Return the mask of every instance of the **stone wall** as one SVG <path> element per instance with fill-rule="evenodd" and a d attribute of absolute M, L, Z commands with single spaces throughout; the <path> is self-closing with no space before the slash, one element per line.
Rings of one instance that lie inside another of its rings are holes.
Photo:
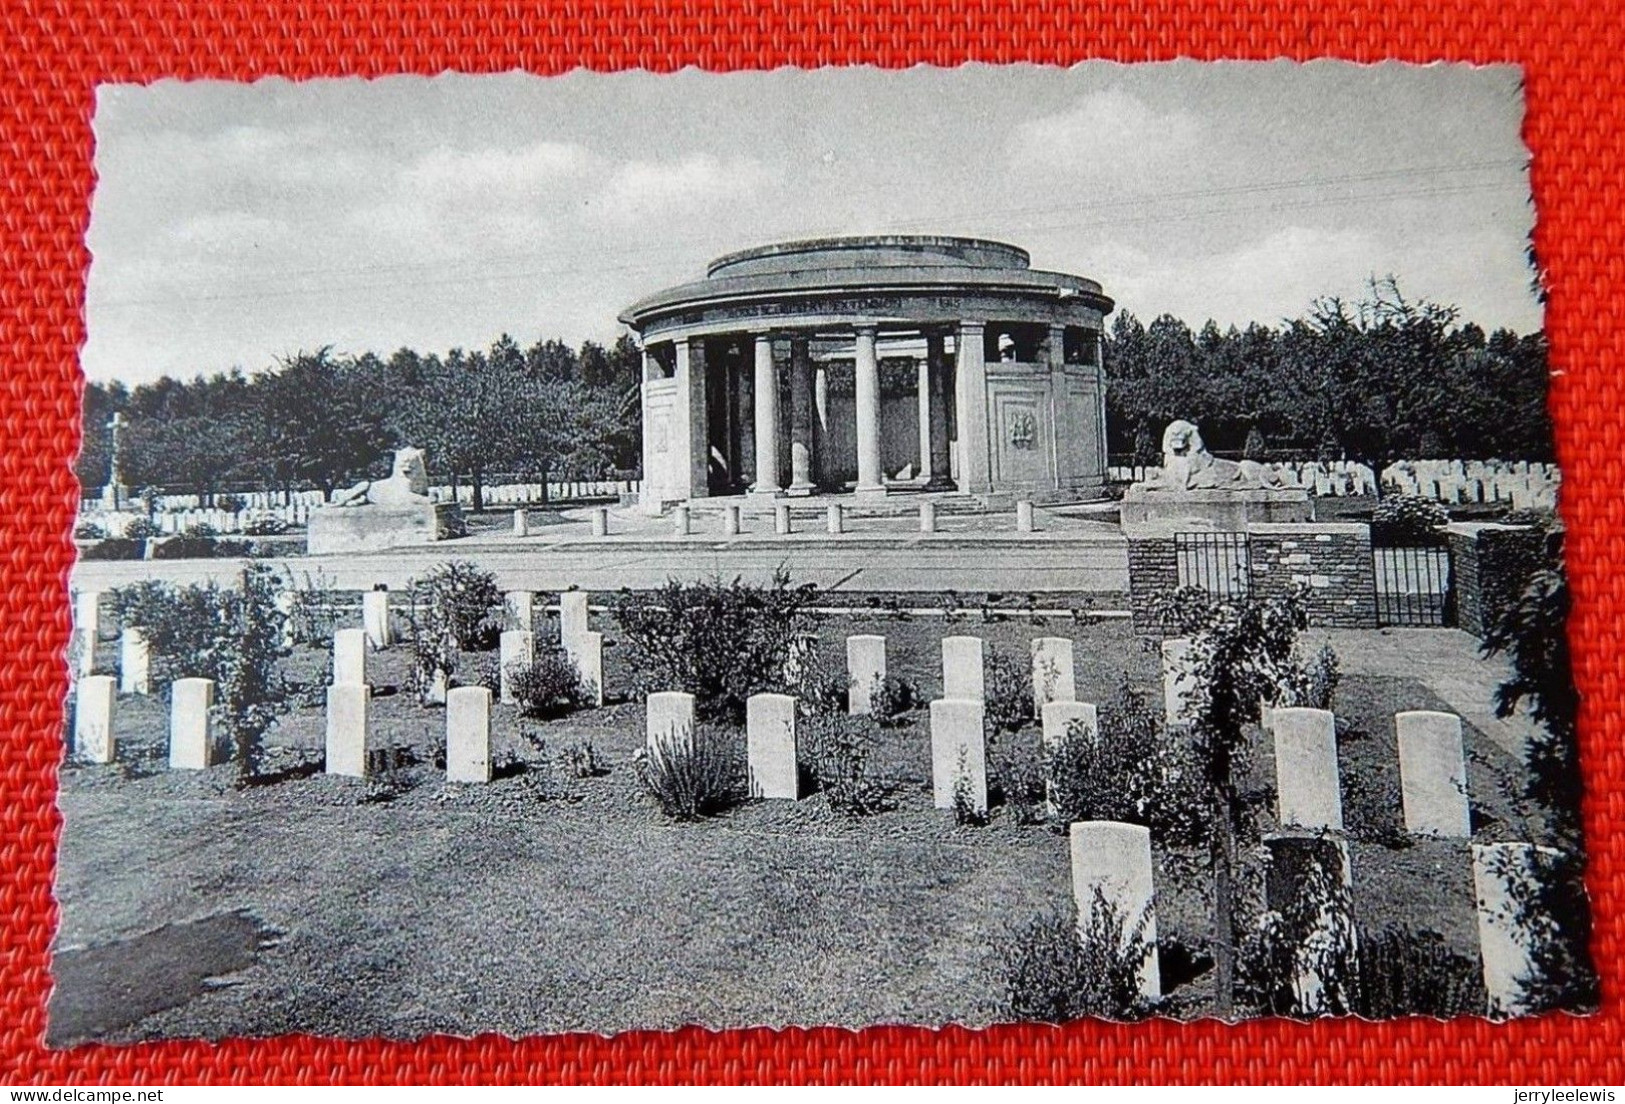
<path fill-rule="evenodd" d="M 1446 526 L 1454 583 L 1457 627 L 1480 638 L 1521 589 L 1531 564 L 1540 551 L 1543 536 L 1536 528 L 1488 523 L 1457 523 Z"/>
<path fill-rule="evenodd" d="M 1252 593 L 1261 598 L 1283 597 L 1300 585 L 1307 586 L 1309 623 L 1319 627 L 1370 628 L 1377 626 L 1377 604 L 1369 528 L 1362 523 L 1255 524 L 1248 527 Z"/>
<path fill-rule="evenodd" d="M 1148 537 L 1131 537 L 1128 543 L 1128 566 L 1130 601 L 1133 623 L 1137 632 L 1160 633 L 1165 627 L 1153 612 L 1158 598 L 1178 588 L 1178 574 L 1174 535 L 1170 534 Z"/>

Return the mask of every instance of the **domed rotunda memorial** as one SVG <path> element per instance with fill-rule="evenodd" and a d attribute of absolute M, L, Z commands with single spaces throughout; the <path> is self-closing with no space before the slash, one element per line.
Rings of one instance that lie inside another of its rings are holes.
<path fill-rule="evenodd" d="M 704 278 L 656 293 L 626 309 L 620 319 L 639 335 L 644 351 L 643 413 L 644 507 L 654 513 L 688 499 L 749 493 L 766 498 L 852 492 L 861 497 L 885 496 L 889 489 L 950 490 L 981 496 L 1015 493 L 1047 503 L 1088 499 L 1100 494 L 1107 469 L 1101 339 L 1104 318 L 1115 306 L 1097 282 L 1078 276 L 1032 269 L 1026 250 L 995 241 L 936 236 L 870 236 L 789 242 L 752 248 L 713 260 Z"/>

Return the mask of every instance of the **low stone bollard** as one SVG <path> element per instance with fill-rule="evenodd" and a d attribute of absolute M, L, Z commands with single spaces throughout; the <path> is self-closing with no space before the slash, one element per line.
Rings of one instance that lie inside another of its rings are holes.
<path fill-rule="evenodd" d="M 1030 533 L 1034 531 L 1034 519 L 1033 502 L 1023 500 L 1016 503 L 1016 523 L 1017 531 L 1023 533 Z"/>
<path fill-rule="evenodd" d="M 1031 646 L 1034 716 L 1041 716 L 1045 706 L 1052 702 L 1070 702 L 1076 699 L 1074 650 L 1073 641 L 1068 638 L 1043 637 L 1033 639 Z"/>
<path fill-rule="evenodd" d="M 1405 829 L 1411 833 L 1449 837 L 1469 838 L 1472 833 L 1461 719 L 1455 714 L 1430 711 L 1407 711 L 1395 715 Z"/>
<path fill-rule="evenodd" d="M 513 628 L 528 631 L 534 631 L 534 591 L 512 591 L 505 594 L 505 606 Z"/>
<path fill-rule="evenodd" d="M 344 629 L 335 631 L 333 647 L 333 685 L 364 685 L 368 684 L 367 665 L 367 640 L 365 629 Z"/>
<path fill-rule="evenodd" d="M 675 741 L 692 738 L 694 724 L 694 698 L 692 694 L 679 691 L 669 691 L 649 694 L 646 700 L 646 746 L 669 745 Z"/>
<path fill-rule="evenodd" d="M 368 714 L 370 705 L 371 687 L 364 684 L 336 684 L 326 689 L 325 772 L 330 774 L 364 778 L 367 773 L 367 758 Z"/>
<path fill-rule="evenodd" d="M 886 676 L 886 637 L 874 635 L 854 635 L 846 638 L 849 691 L 849 715 L 871 715 L 873 711 L 873 693 Z"/>
<path fill-rule="evenodd" d="M 780 799 L 800 800 L 800 777 L 797 754 L 796 698 L 780 694 L 756 694 L 747 699 L 747 755 L 752 796 L 772 800 Z"/>
<path fill-rule="evenodd" d="M 690 535 L 690 511 L 687 505 L 679 505 L 673 509 L 673 532 L 675 536 L 685 537 Z"/>
<path fill-rule="evenodd" d="M 529 536 L 528 523 L 528 513 L 524 508 L 513 510 L 513 536 L 518 537 L 525 537 Z"/>
<path fill-rule="evenodd" d="M 587 592 L 579 590 L 562 591 L 559 600 L 559 629 L 561 645 L 567 650 L 590 630 L 589 596 Z"/>
<path fill-rule="evenodd" d="M 95 591 L 79 591 L 74 596 L 74 631 L 77 642 L 76 672 L 79 677 L 89 676 L 94 668 L 94 652 L 99 636 L 99 611 L 100 593 Z"/>
<path fill-rule="evenodd" d="M 1296 1012 L 1303 1015 L 1345 1014 L 1351 1010 L 1352 995 L 1348 987 L 1356 976 L 1357 937 L 1353 919 L 1350 858 L 1345 840 L 1325 834 L 1282 833 L 1265 836 L 1263 844 L 1268 857 L 1265 869 L 1265 905 L 1295 926 L 1285 934 L 1287 944 L 1294 949 L 1292 994 Z"/>
<path fill-rule="evenodd" d="M 385 649 L 394 643 L 390 616 L 389 594 L 387 589 L 375 589 L 363 593 L 362 604 L 363 626 L 367 639 L 374 649 Z"/>
<path fill-rule="evenodd" d="M 721 519 L 721 531 L 724 536 L 738 536 L 741 530 L 740 517 L 740 507 L 736 504 L 729 504 L 724 507 Z"/>
<path fill-rule="evenodd" d="M 602 634 L 598 632 L 585 632 L 565 646 L 566 655 L 575 666 L 589 698 L 595 707 L 601 707 L 604 703 L 602 659 Z"/>
<path fill-rule="evenodd" d="M 119 693 L 146 695 L 151 693 L 150 678 L 150 650 L 148 642 L 140 629 L 127 626 L 120 633 Z"/>
<path fill-rule="evenodd" d="M 791 511 L 789 505 L 780 503 L 775 506 L 775 533 L 779 535 L 790 535 L 793 531 Z"/>
<path fill-rule="evenodd" d="M 487 687 L 456 687 L 446 693 L 446 780 L 450 783 L 488 783 L 491 779 L 491 750 L 490 727 L 491 693 Z"/>
<path fill-rule="evenodd" d="M 1138 969 L 1139 993 L 1151 1001 L 1161 997 L 1152 853 L 1148 827 L 1111 821 L 1078 821 L 1069 827 L 1069 848 L 1074 901 L 1077 912 L 1079 937 L 1086 941 L 1099 936 L 1095 923 L 1097 907 L 1113 910 L 1121 920 L 1120 952 L 1146 951 Z"/>
<path fill-rule="evenodd" d="M 933 794 L 935 808 L 956 809 L 956 794 L 962 795 L 972 813 L 985 817 L 988 808 L 987 795 L 984 720 L 984 703 L 978 699 L 941 699 L 930 703 Z"/>
<path fill-rule="evenodd" d="M 970 636 L 950 636 L 941 639 L 943 682 L 943 698 L 948 699 L 964 699 L 985 700 L 984 642 L 981 638 Z"/>
<path fill-rule="evenodd" d="M 826 529 L 829 534 L 838 535 L 844 533 L 844 510 L 842 505 L 837 503 L 827 505 L 826 514 Z"/>
<path fill-rule="evenodd" d="M 74 744 L 77 755 L 90 762 L 104 764 L 113 762 L 116 755 L 115 716 L 116 686 L 113 676 L 93 675 L 79 678 L 75 691 Z"/>
<path fill-rule="evenodd" d="M 1273 724 L 1279 823 L 1284 827 L 1340 830 L 1343 826 L 1334 716 L 1330 711 L 1301 708 L 1279 708 L 1274 711 Z"/>
<path fill-rule="evenodd" d="M 530 668 L 535 662 L 534 632 L 524 630 L 510 630 L 502 633 L 499 639 L 499 696 L 502 704 L 515 704 L 517 700 L 512 685 L 512 679 L 515 673 Z"/>
<path fill-rule="evenodd" d="M 213 766 L 214 744 L 211 711 L 214 701 L 215 681 L 204 678 L 182 678 L 171 684 L 171 710 L 169 740 L 169 767 L 173 770 L 201 770 Z"/>
<path fill-rule="evenodd" d="M 1166 723 L 1172 726 L 1189 724 L 1191 720 L 1191 710 L 1188 698 L 1195 688 L 1195 680 L 1189 668 L 1190 640 L 1181 638 L 1164 640 L 1161 647 L 1165 713 Z"/>
<path fill-rule="evenodd" d="M 934 503 L 928 501 L 919 503 L 919 532 L 924 533 L 933 533 L 937 532 L 936 519 L 936 509 Z"/>
<path fill-rule="evenodd" d="M 607 537 L 609 529 L 609 516 L 607 508 L 601 507 L 593 509 L 591 517 L 591 531 L 593 537 Z"/>

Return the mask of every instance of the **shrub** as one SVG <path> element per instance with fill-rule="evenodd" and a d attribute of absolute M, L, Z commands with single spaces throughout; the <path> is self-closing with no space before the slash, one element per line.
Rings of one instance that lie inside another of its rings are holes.
<path fill-rule="evenodd" d="M 495 644 L 501 628 L 502 594 L 492 573 L 467 562 L 449 562 L 434 566 L 425 576 L 413 578 L 408 584 L 409 600 L 405 612 L 408 623 L 408 637 L 414 656 L 412 679 L 421 699 L 428 700 L 433 694 L 432 688 L 455 674 L 462 649 L 490 650 Z"/>
<path fill-rule="evenodd" d="M 1250 871 L 1252 902 L 1257 910 L 1238 942 L 1236 967 L 1239 996 L 1262 1014 L 1292 1016 L 1343 1015 L 1355 1012 L 1359 982 L 1350 886 L 1343 881 L 1342 860 L 1328 863 L 1324 857 L 1334 852 L 1328 847 L 1320 850 L 1298 871 L 1297 890 L 1283 910 L 1263 908 L 1262 864 Z M 1320 983 L 1312 988 L 1299 985 L 1299 977 L 1316 976 Z"/>
<path fill-rule="evenodd" d="M 274 536 L 286 534 L 291 528 L 290 523 L 275 515 L 263 513 L 256 513 L 248 516 L 244 521 L 241 528 L 242 533 L 247 536 Z"/>
<path fill-rule="evenodd" d="M 925 704 L 915 684 L 903 677 L 887 675 L 877 679 L 871 690 L 871 707 L 873 714 L 883 724 L 890 725 L 900 723 L 905 714 L 920 708 Z"/>
<path fill-rule="evenodd" d="M 968 755 L 962 747 L 956 761 L 952 797 L 955 823 L 964 826 L 985 826 L 990 820 L 984 794 L 977 795 L 968 768 Z"/>
<path fill-rule="evenodd" d="M 1436 537 L 1438 529 L 1449 521 L 1448 511 L 1441 503 L 1421 496 L 1401 494 L 1384 497 L 1373 510 L 1372 523 L 1372 538 L 1390 541 L 1424 540 Z"/>
<path fill-rule="evenodd" d="M 807 769 L 835 812 L 854 817 L 872 815 L 891 807 L 890 790 L 874 773 L 871 760 L 879 738 L 875 719 L 830 711 L 814 713 L 807 721 L 805 744 L 810 760 Z"/>
<path fill-rule="evenodd" d="M 999 648 L 989 648 L 984 669 L 984 721 L 992 733 L 1016 731 L 1032 719 L 1032 700 L 1029 664 L 1019 661 L 1009 653 Z"/>
<path fill-rule="evenodd" d="M 1292 666 L 1286 673 L 1287 678 L 1279 704 L 1326 710 L 1332 710 L 1336 690 L 1341 678 L 1340 664 L 1335 651 L 1330 644 L 1324 644 L 1316 653 Z"/>
<path fill-rule="evenodd" d="M 225 512 L 235 514 L 243 512 L 246 506 L 246 502 L 239 494 L 226 494 L 215 497 L 215 508 Z"/>
<path fill-rule="evenodd" d="M 108 533 L 105 527 L 100 524 L 88 520 L 79 522 L 74 529 L 74 539 L 83 541 L 102 540 L 107 539 Z"/>
<path fill-rule="evenodd" d="M 83 548 L 79 551 L 79 559 L 85 561 L 136 560 L 144 560 L 146 541 L 143 539 L 109 538 Z"/>
<path fill-rule="evenodd" d="M 1001 946 L 1008 1010 L 1012 1019 L 1060 1024 L 1088 1016 L 1120 1020 L 1143 1019 L 1152 1009 L 1140 991 L 1139 976 L 1154 948 L 1145 938 L 1150 913 L 1141 914 L 1130 930 L 1128 919 L 1096 888 L 1082 933 L 1072 917 L 1052 912 L 1036 917 L 1019 930 L 1008 931 Z"/>
<path fill-rule="evenodd" d="M 591 741 L 581 741 L 566 746 L 564 753 L 564 758 L 573 777 L 580 779 L 603 776 L 610 773 L 609 763 L 600 757 Z"/>
<path fill-rule="evenodd" d="M 162 535 L 161 529 L 152 519 L 143 517 L 139 517 L 132 520 L 124 529 L 123 538 L 129 540 L 142 540 Z M 198 527 L 203 530 L 208 527 Z"/>
<path fill-rule="evenodd" d="M 1486 997 L 1478 959 L 1451 950 L 1438 933 L 1401 926 L 1360 933 L 1357 961 L 1358 979 L 1355 1001 L 1356 1014 L 1372 1020 L 1409 1015 L 1433 1016 L 1444 1019 L 1485 1013 Z"/>
<path fill-rule="evenodd" d="M 293 641 L 300 644 L 326 645 L 332 638 L 343 612 L 338 589 L 319 567 L 314 576 L 308 571 L 303 573 L 303 583 L 296 585 L 291 570 L 285 575 L 284 588 L 292 594 L 288 615 L 290 636 Z"/>
<path fill-rule="evenodd" d="M 797 652 L 798 638 L 811 628 L 818 589 L 812 583 L 791 587 L 787 571 L 780 567 L 767 587 L 744 584 L 738 577 L 728 584 L 717 577 L 705 582 L 685 583 L 672 580 L 652 596 L 637 596 L 623 590 L 612 611 L 621 630 L 640 692 L 682 690 L 695 695 L 698 715 L 704 719 L 724 717 L 736 724 L 743 722 L 746 700 L 753 694 L 788 690 L 787 664 Z"/>
<path fill-rule="evenodd" d="M 1041 824 L 1046 818 L 1046 776 L 1041 747 L 1034 740 L 999 739 L 989 743 L 987 749 L 990 792 L 990 800 L 1003 806 L 1018 824 Z"/>
<path fill-rule="evenodd" d="M 1099 734 L 1075 723 L 1047 753 L 1046 769 L 1058 824 L 1065 825 L 1077 820 L 1112 820 L 1145 825 L 1159 842 L 1170 845 L 1196 845 L 1206 838 L 1208 801 L 1198 751 L 1179 733 L 1166 731 L 1143 695 L 1125 683 L 1115 701 L 1101 707 Z"/>
<path fill-rule="evenodd" d="M 1243 459 L 1256 462 L 1263 462 L 1267 460 L 1267 446 L 1265 438 L 1257 425 L 1253 425 L 1249 429 L 1244 442 L 1243 451 Z"/>
<path fill-rule="evenodd" d="M 734 733 L 707 727 L 689 727 L 637 750 L 634 760 L 639 779 L 667 815 L 677 820 L 695 820 L 718 813 L 741 800 L 747 792 L 745 760 L 740 742 Z"/>
<path fill-rule="evenodd" d="M 507 671 L 509 687 L 523 714 L 530 717 L 541 718 L 561 716 L 587 704 L 588 694 L 575 664 L 561 649 L 548 648 L 539 650 L 530 665 L 516 665 Z"/>

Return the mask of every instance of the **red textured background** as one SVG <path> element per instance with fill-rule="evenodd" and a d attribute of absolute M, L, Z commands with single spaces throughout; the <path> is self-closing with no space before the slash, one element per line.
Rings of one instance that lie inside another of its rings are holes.
<path fill-rule="evenodd" d="M 1612 3 L 1321 2 L 1314 10 L 1260 0 L 1228 13 L 1197 0 L 1011 6 L 966 2 L 651 8 L 628 3 L 290 4 L 41 3 L 0 0 L 0 570 L 0 1056 L 0 1081 L 224 1082 L 691 1081 L 1482 1081 L 1625 1084 L 1625 1018 L 1619 992 L 1625 948 L 1625 752 L 1618 663 L 1624 613 L 1618 360 L 1625 338 L 1620 306 L 1625 170 L 1625 33 Z M 1582 729 L 1597 959 L 1604 973 L 1605 1011 L 1589 1019 L 1558 1017 L 1510 1025 L 1463 1022 L 1080 1025 L 1059 1029 L 684 1032 L 467 1041 L 437 1038 L 410 1045 L 289 1038 L 218 1046 L 190 1043 L 48 1052 L 42 1045 L 55 910 L 50 889 L 59 819 L 53 803 L 69 617 L 64 588 L 76 487 L 69 465 L 76 449 L 86 221 L 93 180 L 90 119 L 97 82 L 507 70 L 734 68 L 863 63 L 892 67 L 971 60 L 1070 63 L 1094 56 L 1130 61 L 1186 57 L 1518 62 L 1526 72 L 1539 256 L 1548 275 L 1556 415 L 1576 610 L 1571 629 L 1585 706 Z"/>

